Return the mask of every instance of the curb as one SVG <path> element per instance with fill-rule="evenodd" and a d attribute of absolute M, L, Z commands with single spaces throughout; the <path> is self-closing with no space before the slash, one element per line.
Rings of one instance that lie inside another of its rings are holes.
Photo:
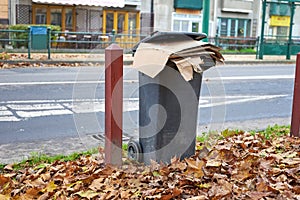
<path fill-rule="evenodd" d="M 89 61 L 77 60 L 1 60 L 0 63 L 5 64 L 17 65 L 21 63 L 33 64 L 41 64 L 56 65 L 64 63 L 71 64 L 76 64 L 74 63 L 81 64 L 88 64 L 93 63 L 91 64 L 105 65 L 105 61 L 103 60 L 96 61 L 94 60 Z M 250 61 L 225 61 L 225 64 L 228 65 L 236 65 L 255 64 L 295 64 L 296 61 L 294 60 L 252 60 Z M 123 61 L 124 65 L 132 65 L 134 61 L 130 60 L 125 60 Z"/>
<path fill-rule="evenodd" d="M 21 63 L 36 64 L 63 64 L 61 63 L 74 64 L 76 63 L 81 64 L 88 64 L 88 63 L 104 65 L 106 61 L 102 60 L 97 61 L 93 60 L 89 61 L 77 60 L 1 60 L 0 63 L 7 64 L 17 65 Z M 124 65 L 130 65 L 134 62 L 129 60 L 125 60 L 123 61 Z"/>

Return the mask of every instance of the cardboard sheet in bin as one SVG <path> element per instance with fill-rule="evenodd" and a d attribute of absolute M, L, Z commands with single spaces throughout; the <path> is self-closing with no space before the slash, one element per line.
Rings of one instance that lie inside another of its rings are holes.
<path fill-rule="evenodd" d="M 136 69 L 145 74 L 153 78 L 161 72 L 166 66 L 167 61 L 169 60 L 175 63 L 179 71 L 185 80 L 188 81 L 193 78 L 193 73 L 201 73 L 207 69 L 213 66 L 218 62 L 223 62 L 224 59 L 220 52 L 220 48 L 208 43 L 197 41 L 200 38 L 195 38 L 189 37 L 184 34 L 178 34 L 170 33 L 171 37 L 166 37 L 169 35 L 165 33 L 161 37 L 157 37 L 151 40 L 151 38 L 145 41 L 141 41 L 135 51 L 133 65 Z M 205 37 L 200 37 L 201 40 Z M 204 63 L 209 61 L 209 63 Z"/>

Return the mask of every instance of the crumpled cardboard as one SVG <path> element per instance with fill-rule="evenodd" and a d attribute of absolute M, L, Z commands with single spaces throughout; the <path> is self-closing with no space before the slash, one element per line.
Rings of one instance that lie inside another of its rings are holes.
<path fill-rule="evenodd" d="M 224 59 L 220 52 L 220 48 L 211 44 L 191 39 L 185 39 L 189 37 L 185 37 L 185 38 L 181 40 L 176 40 L 156 41 L 150 42 L 152 41 L 142 42 L 140 43 L 134 55 L 133 66 L 139 71 L 153 78 L 161 72 L 166 66 L 167 61 L 169 60 L 177 65 L 178 70 L 186 81 L 190 81 L 193 77 L 193 73 L 202 73 L 210 67 L 214 66 L 218 62 L 222 63 Z M 212 62 L 211 66 L 203 68 L 201 65 L 205 65 L 205 61 L 201 58 L 206 58 L 209 56 Z"/>

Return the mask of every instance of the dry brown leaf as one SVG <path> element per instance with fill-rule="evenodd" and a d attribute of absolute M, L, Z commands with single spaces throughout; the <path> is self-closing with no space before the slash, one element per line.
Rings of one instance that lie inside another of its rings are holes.
<path fill-rule="evenodd" d="M 92 183 L 89 187 L 90 189 L 94 191 L 104 190 L 104 189 L 106 185 L 104 183 L 104 178 L 99 178 L 94 180 L 93 181 Z"/>
<path fill-rule="evenodd" d="M 43 192 L 52 192 L 57 189 L 58 186 L 53 182 L 55 181 L 52 181 L 47 184 L 46 188 L 43 189 Z"/>
<path fill-rule="evenodd" d="M 296 186 L 295 185 L 292 189 L 292 190 L 294 193 L 299 195 L 300 193 L 300 185 Z"/>
<path fill-rule="evenodd" d="M 232 188 L 232 184 L 226 181 L 222 181 L 221 184 L 214 184 L 208 192 L 208 194 L 210 198 L 215 200 L 224 198 L 225 197 L 231 194 Z"/>
<path fill-rule="evenodd" d="M 6 195 L 0 194 L 0 199 L 3 200 L 10 200 L 11 199 L 10 195 Z"/>
<path fill-rule="evenodd" d="M 0 175 L 0 189 L 6 184 L 10 182 L 12 180 L 10 178 L 3 175 Z"/>
<path fill-rule="evenodd" d="M 74 194 L 81 196 L 79 197 L 81 197 L 90 199 L 95 197 L 99 195 L 101 193 L 94 192 L 96 191 L 88 190 L 86 191 L 80 191 Z"/>
<path fill-rule="evenodd" d="M 188 200 L 206 200 L 209 198 L 205 195 L 200 195 L 202 196 L 197 196 L 185 199 Z"/>
<path fill-rule="evenodd" d="M 211 159 L 207 161 L 206 166 L 207 167 L 220 167 L 222 164 L 223 163 L 219 160 L 215 160 Z"/>
<path fill-rule="evenodd" d="M 252 192 L 247 192 L 246 195 L 252 199 L 250 200 L 260 200 L 269 195 L 271 193 L 269 192 L 264 192 L 250 191 Z"/>
<path fill-rule="evenodd" d="M 187 166 L 187 170 L 186 173 L 190 173 L 194 174 L 197 178 L 202 177 L 204 174 L 203 170 L 202 169 L 202 168 L 205 164 L 205 162 L 201 160 L 196 159 L 196 160 L 189 159 L 185 159 L 186 162 L 188 167 Z"/>

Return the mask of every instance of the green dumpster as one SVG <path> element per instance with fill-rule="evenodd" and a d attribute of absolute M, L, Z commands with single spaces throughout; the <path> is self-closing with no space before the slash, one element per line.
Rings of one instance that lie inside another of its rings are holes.
<path fill-rule="evenodd" d="M 47 27 L 45 26 L 36 26 L 38 27 L 32 26 L 34 27 L 30 27 L 31 33 L 31 45 L 32 49 L 38 49 L 36 50 L 43 49 L 47 49 Z"/>

